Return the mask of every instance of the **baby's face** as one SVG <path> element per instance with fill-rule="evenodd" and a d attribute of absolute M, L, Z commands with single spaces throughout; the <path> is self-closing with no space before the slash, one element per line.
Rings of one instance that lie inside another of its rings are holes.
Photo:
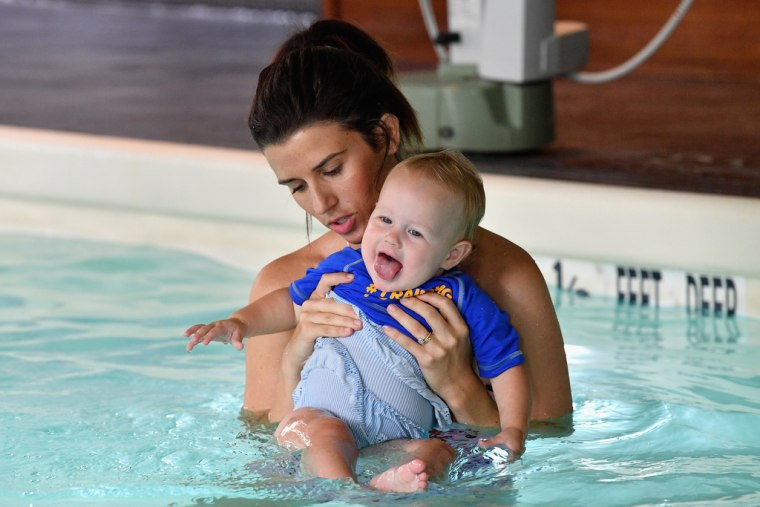
<path fill-rule="evenodd" d="M 362 256 L 371 277 L 376 287 L 385 292 L 414 289 L 437 274 L 443 269 L 452 267 L 446 263 L 450 250 L 461 234 L 461 217 L 463 205 L 455 195 L 438 183 L 411 171 L 402 166 L 391 171 L 384 184 L 376 206 L 370 218 L 362 240 Z"/>

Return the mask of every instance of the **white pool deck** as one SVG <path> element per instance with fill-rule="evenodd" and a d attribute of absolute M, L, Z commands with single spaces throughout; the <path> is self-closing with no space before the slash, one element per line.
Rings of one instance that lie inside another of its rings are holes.
<path fill-rule="evenodd" d="M 254 273 L 267 262 L 305 243 L 304 213 L 293 202 L 287 190 L 278 185 L 262 154 L 256 152 L 0 126 L 0 229 L 133 243 L 149 243 L 202 253 Z M 652 294 L 652 273 L 658 273 L 658 296 L 664 304 L 687 304 L 689 288 L 702 292 L 694 297 L 706 305 L 732 297 L 739 313 L 760 316 L 760 199 L 631 188 L 483 174 L 487 195 L 487 210 L 483 225 L 523 246 L 536 257 L 551 286 L 556 262 L 561 260 L 565 279 L 575 278 L 582 289 L 610 295 L 624 291 L 627 298 Z M 728 284 L 736 289 L 729 295 Z"/>

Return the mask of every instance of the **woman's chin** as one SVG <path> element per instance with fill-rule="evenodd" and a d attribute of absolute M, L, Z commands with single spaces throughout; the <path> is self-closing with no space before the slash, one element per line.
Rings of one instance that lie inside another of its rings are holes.
<path fill-rule="evenodd" d="M 353 248 L 357 248 L 361 245 L 362 237 L 360 234 L 354 232 L 350 232 L 346 234 L 338 234 L 335 230 L 334 232 L 344 240 L 347 244 Z"/>

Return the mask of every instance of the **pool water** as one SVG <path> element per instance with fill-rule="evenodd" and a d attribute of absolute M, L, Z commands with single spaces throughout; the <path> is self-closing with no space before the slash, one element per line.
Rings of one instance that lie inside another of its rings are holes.
<path fill-rule="evenodd" d="M 370 505 L 392 501 L 404 505 L 661 505 L 759 505 L 760 497 L 760 324 L 757 320 L 688 318 L 683 308 L 642 309 L 619 305 L 612 299 L 554 294 L 567 345 L 575 407 L 574 423 L 532 427 L 524 459 L 510 464 L 501 450 L 475 451 L 476 432 L 461 430 L 455 442 L 460 454 L 447 482 L 418 495 L 387 495 L 344 483 L 303 478 L 298 471 L 297 458 L 274 445 L 271 426 L 248 426 L 238 417 L 244 381 L 244 355 L 220 344 L 185 353 L 182 332 L 189 324 L 223 317 L 245 301 L 253 275 L 189 253 L 149 247 L 5 234 L 0 241 L 0 506 L 80 505 Z M 362 481 L 384 464 L 384 456 L 365 455 L 360 461 Z"/>

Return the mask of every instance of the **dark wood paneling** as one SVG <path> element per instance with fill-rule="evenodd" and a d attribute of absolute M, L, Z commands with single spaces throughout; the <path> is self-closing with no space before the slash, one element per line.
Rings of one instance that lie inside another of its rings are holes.
<path fill-rule="evenodd" d="M 729 77 L 760 78 L 760 68 L 760 4 L 757 0 L 696 0 L 672 36 L 640 70 L 647 72 L 676 73 L 691 76 L 723 78 Z M 606 0 L 557 0 L 557 18 L 583 21 L 589 25 L 591 40 L 589 69 L 605 68 L 619 63 L 633 55 L 651 39 L 672 14 L 680 0 L 645 2 L 613 2 Z"/>
<path fill-rule="evenodd" d="M 427 34 L 417 0 L 374 0 L 370 2 L 354 0 L 323 0 L 323 14 L 325 18 L 343 19 L 361 27 L 382 43 L 392 56 L 400 70 L 433 67 L 437 61 L 432 45 Z M 441 28 L 446 28 L 446 0 L 432 0 L 438 23 Z"/>
<path fill-rule="evenodd" d="M 564 79 L 555 80 L 556 141 L 550 146 L 536 153 L 499 157 L 474 157 L 479 168 L 484 171 L 613 184 L 753 196 L 760 197 L 760 29 L 760 0 L 696 0 L 671 38 L 645 64 L 620 80 L 601 85 L 583 85 Z M 662 0 L 647 2 L 616 2 L 608 0 L 557 0 L 557 18 L 587 22 L 592 42 L 588 70 L 605 70 L 625 61 L 647 44 L 672 14 L 680 0 Z M 332 0 L 335 15 L 361 26 L 392 49 L 393 56 L 402 70 L 421 65 L 434 66 L 435 56 L 427 42 L 416 0 L 371 2 Z M 446 2 L 436 2 L 437 13 L 442 17 Z"/>
<path fill-rule="evenodd" d="M 697 0 L 693 5 L 671 38 L 641 70 L 646 71 L 676 72 L 688 75 L 723 77 L 727 75 L 758 78 L 760 74 L 760 4 L 759 0 Z M 660 0 L 652 2 L 614 2 L 607 0 L 557 0 L 557 18 L 582 21 L 589 25 L 591 38 L 590 70 L 605 68 L 622 62 L 642 48 L 657 32 L 672 14 L 680 0 Z M 378 0 L 370 2 L 351 0 L 323 0 L 323 13 L 325 17 L 344 19 L 362 27 L 388 47 L 400 66 L 434 65 L 435 55 L 427 38 L 417 0 Z M 433 4 L 439 21 L 444 27 L 446 6 L 445 0 L 435 0 Z"/>

